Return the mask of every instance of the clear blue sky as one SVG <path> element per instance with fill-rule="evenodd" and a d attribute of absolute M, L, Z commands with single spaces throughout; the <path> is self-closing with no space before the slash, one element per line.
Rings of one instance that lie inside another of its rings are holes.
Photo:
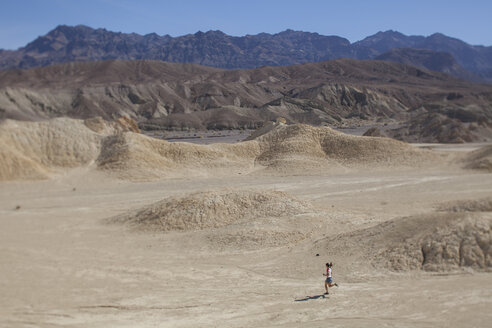
<path fill-rule="evenodd" d="M 449 0 L 323 0 L 239 0 L 178 0 L 172 1 L 138 0 L 0 0 L 0 49 L 17 49 L 61 24 L 72 25 L 82 24 L 97 28 L 101 27 L 112 31 L 129 32 L 144 34 L 154 32 L 160 35 L 167 34 L 178 36 L 199 31 L 220 30 L 231 35 L 256 34 L 262 32 L 275 33 L 288 29 L 316 32 L 325 35 L 338 35 L 346 38 L 353 42 L 380 31 L 391 29 L 396 30 L 408 35 L 429 35 L 435 32 L 440 32 L 472 44 L 492 45 L 492 0 L 469 0 L 465 1 Z"/>

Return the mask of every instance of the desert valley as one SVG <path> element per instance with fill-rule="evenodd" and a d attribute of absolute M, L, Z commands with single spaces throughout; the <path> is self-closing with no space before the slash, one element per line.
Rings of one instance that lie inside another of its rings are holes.
<path fill-rule="evenodd" d="M 129 58 L 99 58 L 67 62 L 59 55 L 53 63 L 28 48 L 1 54 L 0 95 L 0 327 L 327 327 L 489 327 L 492 317 L 492 87 L 478 69 L 466 71 L 452 60 L 453 71 L 439 71 L 407 62 L 393 62 L 384 58 L 342 59 L 234 69 Z M 55 50 L 72 35 L 62 28 L 30 45 Z M 324 295 L 325 262 L 333 262 L 333 280 L 339 285 Z M 370 53 L 368 42 L 346 46 L 347 53 Z M 405 49 L 405 56 L 436 56 L 449 59 L 447 55 Z M 393 50 L 391 56 L 399 55 L 402 50 Z"/>

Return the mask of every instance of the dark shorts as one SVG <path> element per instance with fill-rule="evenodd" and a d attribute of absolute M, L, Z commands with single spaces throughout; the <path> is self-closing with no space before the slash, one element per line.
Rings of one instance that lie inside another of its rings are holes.
<path fill-rule="evenodd" d="M 330 285 L 333 281 L 331 277 L 327 278 L 326 278 L 325 282 L 328 283 L 330 283 Z"/>

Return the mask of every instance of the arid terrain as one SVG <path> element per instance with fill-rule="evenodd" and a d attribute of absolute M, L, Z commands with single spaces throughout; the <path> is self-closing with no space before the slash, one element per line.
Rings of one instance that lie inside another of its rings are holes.
<path fill-rule="evenodd" d="M 388 136 L 402 141 L 452 143 L 492 141 L 492 86 L 465 81 L 442 73 L 399 63 L 371 60 L 338 59 L 324 62 L 278 67 L 263 67 L 246 70 L 225 70 L 205 66 L 154 61 L 123 61 L 119 60 L 62 64 L 25 70 L 0 71 L 0 119 L 36 121 L 59 117 L 67 117 L 83 119 L 99 117 L 109 121 L 125 116 L 132 118 L 143 131 L 183 131 L 194 134 L 199 131 L 255 129 L 282 116 L 288 123 L 302 123 L 343 128 L 366 126 L 377 126 Z"/>
<path fill-rule="evenodd" d="M 492 146 L 488 144 L 466 144 L 449 146 L 421 144 L 417 147 L 388 138 L 352 136 L 324 127 L 276 124 L 263 127 L 241 143 L 207 145 L 159 140 L 138 134 L 130 123 L 60 118 L 41 122 L 3 121 L 0 126 L 0 299 L 0 327 L 326 327 L 488 327 L 491 321 L 492 291 Z M 324 264 L 333 261 L 334 280 L 340 285 L 323 297 Z"/>

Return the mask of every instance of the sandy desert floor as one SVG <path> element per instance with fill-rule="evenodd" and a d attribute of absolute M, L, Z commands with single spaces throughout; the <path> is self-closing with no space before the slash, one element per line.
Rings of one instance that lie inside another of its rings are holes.
<path fill-rule="evenodd" d="M 326 327 L 489 327 L 492 320 L 492 274 L 469 270 L 441 273 L 416 271 L 393 273 L 368 266 L 363 266 L 322 250 L 315 254 L 314 242 L 322 238 L 360 229 L 397 217 L 431 212 L 442 202 L 490 197 L 492 193 L 492 175 L 449 168 L 369 172 L 357 171 L 320 176 L 240 176 L 228 178 L 172 179 L 155 182 L 129 182 L 111 179 L 89 167 L 69 171 L 49 181 L 1 183 L 0 191 L 0 327 Z M 284 245 L 240 247 L 210 242 L 210 231 L 152 233 L 132 230 L 125 226 L 106 223 L 105 219 L 174 195 L 195 191 L 227 188 L 284 191 L 310 203 L 328 214 L 302 221 L 313 228 L 308 238 Z M 335 261 L 334 278 L 341 287 L 331 289 L 330 295 L 322 297 L 324 262 Z"/>

